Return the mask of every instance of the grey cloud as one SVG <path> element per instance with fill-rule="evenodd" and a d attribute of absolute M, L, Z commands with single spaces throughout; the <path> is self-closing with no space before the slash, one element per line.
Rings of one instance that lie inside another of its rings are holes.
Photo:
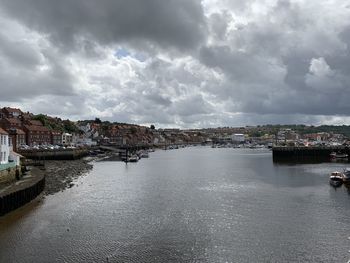
<path fill-rule="evenodd" d="M 185 116 L 191 116 L 195 115 L 208 114 L 213 111 L 212 107 L 206 102 L 200 94 L 198 94 L 198 95 L 179 100 L 173 104 L 172 109 L 171 107 L 170 112 L 172 115 Z"/>
<path fill-rule="evenodd" d="M 148 41 L 163 48 L 174 47 L 181 49 L 189 49 L 195 47 L 204 37 L 203 32 L 205 28 L 205 23 L 202 8 L 200 1 L 174 0 L 151 0 L 147 1 L 139 0 L 105 0 L 101 1 L 95 0 L 78 0 L 74 1 L 66 0 L 55 1 L 37 0 L 1 0 L 0 5 L 7 13 L 33 29 L 49 35 L 53 43 L 66 49 L 71 49 L 81 37 L 95 40 L 101 44 L 109 44 L 117 42 L 126 42 L 136 40 L 145 40 L 144 46 Z"/>
<path fill-rule="evenodd" d="M 73 84 L 73 78 L 65 67 L 64 63 L 58 55 L 50 49 L 41 49 L 36 45 L 32 43 L 24 41 L 14 41 L 0 34 L 0 55 L 2 59 L 0 62 L 0 79 L 2 94 L 1 99 L 5 101 L 23 101 L 28 98 L 31 98 L 39 95 L 52 94 L 59 96 L 71 96 L 75 95 Z"/>
<path fill-rule="evenodd" d="M 0 55 L 3 60 L 10 60 L 17 67 L 23 68 L 28 67 L 39 64 L 41 60 L 40 54 L 29 44 L 23 41 L 18 40 L 14 41 L 9 39 L 0 32 Z"/>
<path fill-rule="evenodd" d="M 90 114 L 90 110 L 86 104 L 84 99 L 80 97 L 76 96 L 62 96 L 46 95 L 42 95 L 34 98 L 29 99 L 25 99 L 23 102 L 25 109 L 36 114 L 43 113 L 53 116 L 58 116 L 62 118 L 68 118 L 73 120 L 77 120 L 81 118 L 82 114 Z"/>
<path fill-rule="evenodd" d="M 16 20 L 28 34 L 18 37 L 4 27 L 0 32 L 0 82 L 3 93 L 1 101 L 19 102 L 37 111 L 48 113 L 90 118 L 95 116 L 114 121 L 141 123 L 153 123 L 159 125 L 191 127 L 275 123 L 315 123 L 330 122 L 349 115 L 350 53 L 350 27 L 345 21 L 350 18 L 350 12 L 330 3 L 327 10 L 323 4 L 295 1 L 217 0 L 218 5 L 206 14 L 201 4 L 211 0 L 151 0 L 147 1 L 137 0 L 102 0 L 51 1 L 41 0 L 0 0 L 1 19 Z M 120 48 L 129 56 L 112 56 Z M 142 54 L 146 57 L 137 61 L 136 54 Z M 259 14 L 257 5 L 264 9 Z M 38 39 L 32 38 L 33 31 Z"/>
<path fill-rule="evenodd" d="M 331 20 L 325 29 L 318 23 L 317 12 L 309 13 L 310 9 L 304 9 L 302 4 L 291 3 L 290 1 L 278 1 L 276 6 L 265 15 L 243 25 L 239 30 L 233 29 L 227 33 L 230 37 L 230 41 L 225 44 L 219 43 L 205 46 L 200 49 L 199 56 L 200 61 L 206 65 L 225 75 L 224 83 L 216 90 L 206 90 L 224 102 L 224 108 L 229 112 L 240 112 L 252 114 L 275 114 L 283 116 L 294 114 L 298 116 L 309 115 L 339 115 L 344 116 L 350 114 L 350 107 L 344 102 L 350 99 L 348 88 L 350 81 L 349 77 L 344 73 L 349 72 L 348 57 L 348 49 L 344 50 L 343 45 L 348 39 L 348 32 Z M 319 76 L 310 71 L 311 61 L 324 57 L 333 73 L 328 76 Z M 337 35 L 337 31 L 342 31 L 341 38 Z"/>
<path fill-rule="evenodd" d="M 226 36 L 228 25 L 233 19 L 232 15 L 227 12 L 224 11 L 223 13 L 216 13 L 212 14 L 209 18 L 209 24 L 211 28 L 211 34 L 212 34 L 217 38 L 220 40 L 224 40 Z"/>

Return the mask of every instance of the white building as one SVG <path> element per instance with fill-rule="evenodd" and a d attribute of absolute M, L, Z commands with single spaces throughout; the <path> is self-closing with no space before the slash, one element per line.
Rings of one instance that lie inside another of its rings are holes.
<path fill-rule="evenodd" d="M 84 135 L 73 135 L 73 137 L 72 144 L 76 146 L 93 146 L 97 145 L 97 143 L 96 141 L 92 141 L 92 139 L 87 137 Z"/>
<path fill-rule="evenodd" d="M 9 161 L 10 146 L 9 145 L 9 136 L 7 132 L 0 128 L 0 164 L 7 164 Z"/>
<path fill-rule="evenodd" d="M 63 133 L 62 136 L 62 144 L 65 145 L 71 145 L 73 140 L 73 135 L 69 133 Z"/>
<path fill-rule="evenodd" d="M 244 142 L 245 140 L 245 135 L 243 134 L 233 134 L 231 138 L 232 138 L 232 141 L 237 142 Z"/>

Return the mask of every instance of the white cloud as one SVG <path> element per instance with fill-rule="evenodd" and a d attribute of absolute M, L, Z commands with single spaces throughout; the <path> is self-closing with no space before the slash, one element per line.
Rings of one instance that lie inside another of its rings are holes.
<path fill-rule="evenodd" d="M 51 114 L 73 119 L 98 117 L 110 120 L 163 126 L 198 127 L 292 122 L 297 123 L 349 123 L 350 77 L 350 9 L 340 0 L 305 1 L 293 0 L 234 1 L 230 0 L 176 1 L 165 2 L 158 0 L 152 0 L 147 5 L 141 0 L 107 2 L 89 1 L 90 5 L 83 1 L 38 1 L 0 0 L 1 15 L 0 20 L 0 63 L 1 105 L 19 106 L 26 110 Z M 134 12 L 137 5 L 139 12 Z M 79 17 L 74 10 L 79 10 Z"/>

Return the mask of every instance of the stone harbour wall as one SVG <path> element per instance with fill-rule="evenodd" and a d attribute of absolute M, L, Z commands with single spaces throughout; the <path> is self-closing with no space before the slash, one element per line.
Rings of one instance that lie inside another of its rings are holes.
<path fill-rule="evenodd" d="M 24 181 L 20 185 L 15 183 L 4 190 L 0 191 L 0 217 L 24 205 L 29 202 L 35 198 L 44 190 L 45 184 L 45 176 L 43 172 L 36 169 L 31 171 L 36 175 L 26 179 L 20 179 Z"/>

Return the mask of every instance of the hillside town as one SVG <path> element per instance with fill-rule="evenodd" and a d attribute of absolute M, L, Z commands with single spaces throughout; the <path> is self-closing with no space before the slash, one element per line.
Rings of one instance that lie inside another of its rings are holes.
<path fill-rule="evenodd" d="M 98 117 L 93 120 L 72 121 L 41 114 L 35 115 L 17 108 L 3 107 L 0 111 L 0 123 L 2 143 L 1 157 L 2 163 L 10 157 L 10 152 L 15 152 L 27 149 L 40 150 L 38 149 L 54 150 L 77 147 L 89 147 L 99 145 L 109 145 L 117 147 L 141 145 L 160 148 L 173 145 L 202 144 L 212 144 L 217 146 L 238 147 L 272 147 L 272 145 L 293 146 L 308 146 L 323 145 L 334 146 L 348 144 L 348 139 L 344 134 L 333 132 L 316 132 L 308 133 L 305 127 L 302 133 L 291 128 L 281 127 L 271 125 L 261 126 L 231 127 L 199 129 L 157 129 L 153 124 L 149 127 L 132 124 L 102 121 Z M 3 147 L 4 143 L 8 140 L 9 149 Z"/>

